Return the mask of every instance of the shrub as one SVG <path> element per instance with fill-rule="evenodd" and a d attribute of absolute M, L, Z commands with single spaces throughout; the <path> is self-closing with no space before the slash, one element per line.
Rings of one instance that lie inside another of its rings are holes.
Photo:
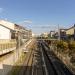
<path fill-rule="evenodd" d="M 67 48 L 68 50 L 68 43 L 63 41 L 62 48 L 66 50 Z"/>
<path fill-rule="evenodd" d="M 58 49 L 62 48 L 62 42 L 61 41 L 57 41 L 57 47 Z"/>
<path fill-rule="evenodd" d="M 68 47 L 69 45 L 69 49 L 74 50 L 75 48 L 75 41 L 71 41 L 70 43 L 69 41 Z"/>
<path fill-rule="evenodd" d="M 57 44 L 57 49 L 63 50 L 61 51 L 64 52 L 62 51 L 66 52 L 68 49 L 68 43 L 64 41 L 58 41 Z"/>
<path fill-rule="evenodd" d="M 73 56 L 75 53 L 75 41 L 71 41 L 71 43 L 70 41 L 68 45 L 69 47 L 69 56 Z"/>
<path fill-rule="evenodd" d="M 75 56 L 72 56 L 70 60 L 71 63 L 74 64 L 75 64 Z"/>

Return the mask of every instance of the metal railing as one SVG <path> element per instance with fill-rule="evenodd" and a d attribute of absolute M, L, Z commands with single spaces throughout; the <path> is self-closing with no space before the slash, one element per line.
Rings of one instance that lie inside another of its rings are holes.
<path fill-rule="evenodd" d="M 11 48 L 16 47 L 16 40 L 15 39 L 11 40 L 8 40 L 4 39 L 6 40 L 3 39 L 1 40 L 0 41 L 0 50 L 3 50 Z"/>

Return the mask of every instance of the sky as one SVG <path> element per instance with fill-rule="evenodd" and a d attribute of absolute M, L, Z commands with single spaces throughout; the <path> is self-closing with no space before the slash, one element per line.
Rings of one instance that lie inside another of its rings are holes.
<path fill-rule="evenodd" d="M 27 28 L 32 29 L 33 33 L 37 33 L 37 34 L 45 32 L 49 32 L 51 30 L 57 30 L 59 24 L 60 29 L 61 28 L 68 28 L 72 26 L 75 22 L 75 0 L 0 0 L 0 19 L 5 19 L 12 22 L 23 25 L 23 26 Z"/>

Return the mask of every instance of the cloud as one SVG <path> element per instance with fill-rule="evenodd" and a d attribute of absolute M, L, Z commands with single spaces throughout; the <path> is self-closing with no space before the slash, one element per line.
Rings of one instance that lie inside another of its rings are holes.
<path fill-rule="evenodd" d="M 3 11 L 3 8 L 0 8 L 0 13 L 4 12 Z"/>
<path fill-rule="evenodd" d="M 28 19 L 26 19 L 24 20 L 16 23 L 22 25 L 27 25 L 32 24 L 32 20 Z"/>
<path fill-rule="evenodd" d="M 25 20 L 24 23 L 28 23 L 31 24 L 33 22 L 30 20 Z"/>

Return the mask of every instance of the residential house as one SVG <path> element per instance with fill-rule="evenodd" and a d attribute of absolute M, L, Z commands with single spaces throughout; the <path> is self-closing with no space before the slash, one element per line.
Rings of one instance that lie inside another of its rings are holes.
<path fill-rule="evenodd" d="M 54 36 L 55 39 L 58 39 L 59 35 L 58 37 L 58 32 L 55 32 L 53 36 Z"/>
<path fill-rule="evenodd" d="M 50 37 L 53 38 L 54 38 L 55 31 L 50 31 Z"/>
<path fill-rule="evenodd" d="M 54 35 L 53 35 L 55 39 L 62 40 L 66 40 L 66 34 L 65 30 L 67 29 L 59 29 L 59 31 L 54 33 Z"/>
<path fill-rule="evenodd" d="M 66 34 L 65 30 L 68 30 L 66 29 L 60 29 L 59 32 L 59 39 L 62 40 L 66 40 Z"/>
<path fill-rule="evenodd" d="M 75 23 L 74 26 L 71 27 L 66 30 L 66 33 L 67 39 L 71 40 L 75 40 Z"/>

